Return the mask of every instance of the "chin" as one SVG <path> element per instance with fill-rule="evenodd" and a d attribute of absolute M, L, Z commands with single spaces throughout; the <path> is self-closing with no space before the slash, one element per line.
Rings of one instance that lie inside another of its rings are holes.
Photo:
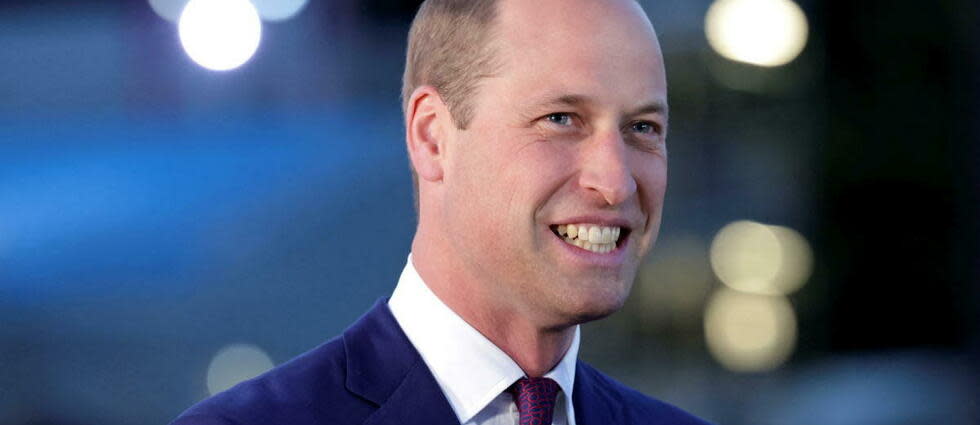
<path fill-rule="evenodd" d="M 631 279 L 629 283 L 617 282 L 612 286 L 607 282 L 601 286 L 594 286 L 589 290 L 570 291 L 564 298 L 566 302 L 563 309 L 570 322 L 580 324 L 604 318 L 620 310 L 623 306 L 629 294 L 632 283 Z"/>

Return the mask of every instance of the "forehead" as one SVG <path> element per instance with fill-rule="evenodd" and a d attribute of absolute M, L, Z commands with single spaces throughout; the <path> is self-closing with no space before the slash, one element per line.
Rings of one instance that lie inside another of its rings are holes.
<path fill-rule="evenodd" d="M 511 30 L 522 29 L 532 31 L 538 29 L 548 32 L 562 23 L 588 30 L 600 28 L 610 23 L 628 24 L 650 27 L 649 21 L 645 19 L 643 10 L 635 0 L 497 0 L 497 14 L 500 23 L 516 25 Z"/>
<path fill-rule="evenodd" d="M 551 93 L 577 93 L 624 103 L 666 100 L 666 84 L 662 58 L 656 34 L 641 8 L 633 0 L 500 0 L 495 41 L 501 67 L 499 77 L 511 88 L 531 97 L 544 91 Z"/>
<path fill-rule="evenodd" d="M 628 90 L 648 92 L 666 90 L 662 56 L 656 35 L 640 6 L 631 0 L 501 0 L 494 42 L 501 67 L 501 76 L 531 80 L 546 78 L 553 83 L 560 83 L 568 85 L 597 84 L 602 86 L 619 85 Z M 580 91 L 589 87 L 574 87 Z M 533 85 L 541 81 L 528 81 Z"/>

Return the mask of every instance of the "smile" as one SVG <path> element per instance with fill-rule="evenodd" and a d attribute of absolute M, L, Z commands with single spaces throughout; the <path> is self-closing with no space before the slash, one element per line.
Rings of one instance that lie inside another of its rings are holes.
<path fill-rule="evenodd" d="M 628 230 L 617 226 L 603 226 L 591 224 L 552 225 L 551 227 L 554 233 L 567 244 L 592 252 L 602 254 L 612 252 L 629 232 Z"/>

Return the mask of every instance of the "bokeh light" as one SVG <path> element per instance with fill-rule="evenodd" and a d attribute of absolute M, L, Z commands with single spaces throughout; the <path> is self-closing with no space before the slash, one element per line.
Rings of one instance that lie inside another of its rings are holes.
<path fill-rule="evenodd" d="M 769 295 L 783 295 L 791 293 L 801 287 L 809 277 L 812 269 L 812 252 L 806 240 L 794 230 L 780 226 L 772 226 L 750 221 L 737 221 L 724 226 L 714 238 L 710 250 L 711 267 L 722 282 L 733 289 L 750 293 Z"/>
<path fill-rule="evenodd" d="M 190 0 L 148 0 L 149 4 L 154 12 L 161 17 L 172 22 L 177 22 L 182 11 L 188 2 Z"/>
<path fill-rule="evenodd" d="M 709 44 L 721 55 L 732 60 L 767 67 L 784 65 L 797 57 L 806 45 L 809 30 L 806 16 L 797 4 L 790 0 L 716 0 L 709 8 L 705 18 L 705 30 Z"/>
<path fill-rule="evenodd" d="M 714 280 L 709 267 L 707 243 L 694 237 L 660 240 L 652 255 L 640 268 L 633 296 L 641 307 L 637 313 L 647 327 L 680 330 L 689 328 L 694 332 L 699 333 L 704 304 L 711 290 Z"/>
<path fill-rule="evenodd" d="M 748 294 L 722 288 L 715 293 L 706 306 L 704 326 L 707 345 L 714 358 L 727 369 L 738 372 L 760 372 L 774 369 L 783 364 L 795 348 L 797 333 L 797 323 L 793 308 L 785 297 Z"/>
<path fill-rule="evenodd" d="M 782 254 L 780 266 L 776 277 L 771 283 L 771 293 L 789 294 L 803 286 L 809 279 L 812 273 L 813 265 L 813 254 L 809 242 L 798 232 L 788 227 L 769 225 L 769 229 L 779 241 Z"/>
<path fill-rule="evenodd" d="M 239 67 L 253 56 L 259 44 L 261 36 L 261 22 L 254 6 L 247 0 L 191 0 L 183 10 L 178 24 L 181 43 L 190 58 L 200 65 L 211 70 L 223 71 Z"/>
<path fill-rule="evenodd" d="M 274 365 L 269 356 L 261 349 L 253 345 L 243 344 L 234 344 L 222 348 L 212 359 L 207 372 L 207 386 L 209 393 L 213 395 L 230 388 L 238 383 L 257 376 L 271 369 Z"/>
<path fill-rule="evenodd" d="M 291 18 L 300 12 L 307 4 L 309 0 L 251 0 L 263 20 L 272 21 L 281 21 Z"/>
<path fill-rule="evenodd" d="M 732 288 L 753 293 L 767 293 L 771 291 L 772 281 L 776 278 L 782 259 L 781 247 L 774 233 L 764 224 L 748 221 L 737 221 L 722 228 L 715 237 L 710 248 L 711 266 L 721 281 Z"/>

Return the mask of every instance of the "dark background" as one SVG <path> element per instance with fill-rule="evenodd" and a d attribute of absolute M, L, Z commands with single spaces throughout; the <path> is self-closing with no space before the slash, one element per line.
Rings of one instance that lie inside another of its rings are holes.
<path fill-rule="evenodd" d="M 415 224 L 398 98 L 407 28 L 418 2 L 395 0 L 312 1 L 292 20 L 263 24 L 263 40 L 253 60 L 237 70 L 215 73 L 196 66 L 181 50 L 175 25 L 157 16 L 145 1 L 0 1 L 0 424 L 162 424 L 207 395 L 206 374 L 213 355 L 232 343 L 258 346 L 278 364 L 334 336 L 393 287 L 407 255 Z M 661 38 L 671 92 L 671 176 L 663 228 L 645 276 L 622 313 L 585 327 L 581 357 L 640 390 L 722 424 L 980 424 L 980 308 L 980 256 L 978 147 L 980 103 L 980 14 L 975 1 L 799 1 L 811 25 L 807 47 L 795 61 L 775 69 L 739 64 L 717 56 L 704 38 L 704 16 L 710 0 L 642 1 Z M 793 356 L 772 371 L 751 373 L 730 371 L 713 358 L 705 344 L 701 313 L 711 292 L 721 287 L 706 260 L 711 239 L 726 223 L 745 219 L 792 227 L 810 241 L 815 269 L 804 287 L 789 296 L 799 323 Z M 693 269 L 698 285 L 671 285 L 669 278 Z"/>

